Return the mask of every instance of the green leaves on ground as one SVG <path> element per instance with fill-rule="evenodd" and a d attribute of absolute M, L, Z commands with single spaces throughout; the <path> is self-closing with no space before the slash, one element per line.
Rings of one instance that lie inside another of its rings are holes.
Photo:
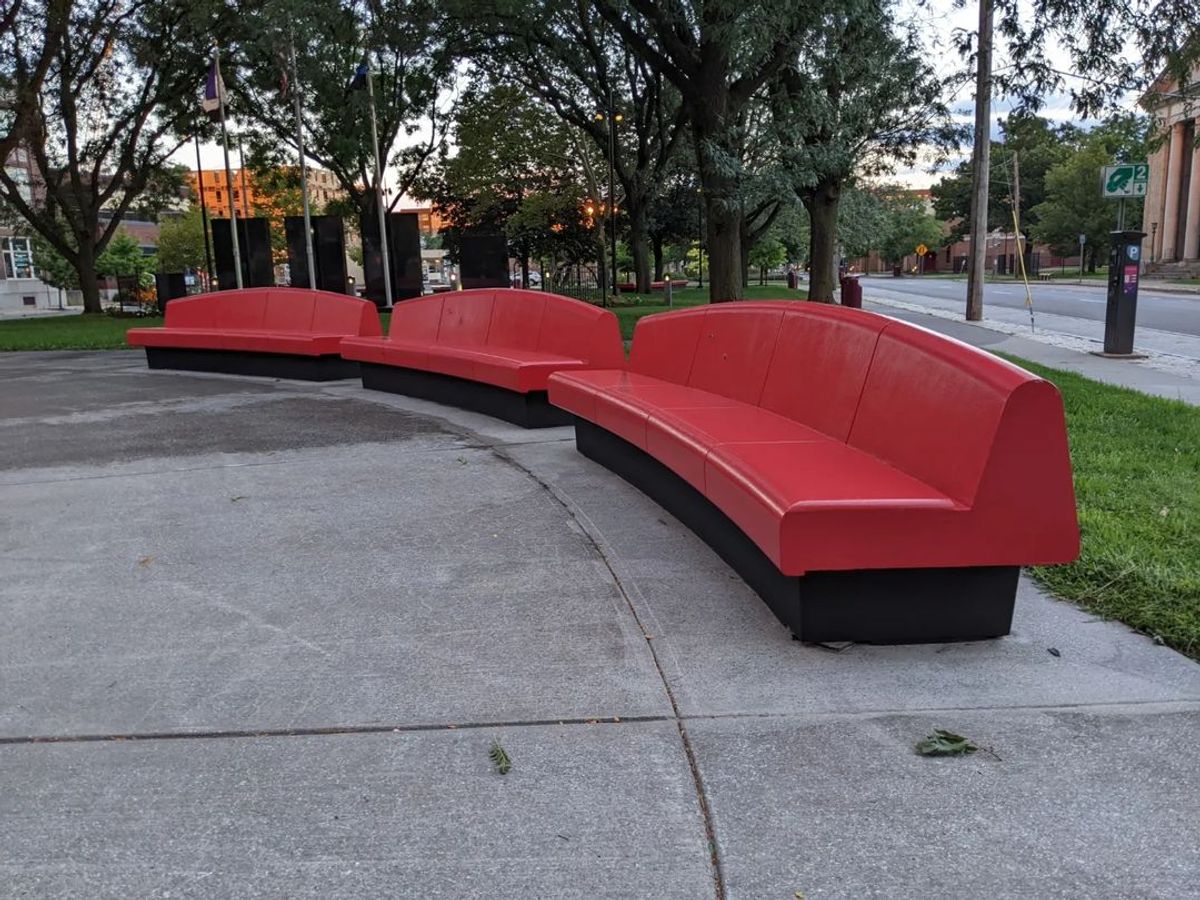
<path fill-rule="evenodd" d="M 932 734 L 916 744 L 915 748 L 917 753 L 924 756 L 960 756 L 976 752 L 979 748 L 967 738 L 944 729 L 936 729 Z"/>
<path fill-rule="evenodd" d="M 509 756 L 498 740 L 494 740 L 489 751 L 489 757 L 497 773 L 501 775 L 506 775 L 512 769 L 512 762 Z"/>

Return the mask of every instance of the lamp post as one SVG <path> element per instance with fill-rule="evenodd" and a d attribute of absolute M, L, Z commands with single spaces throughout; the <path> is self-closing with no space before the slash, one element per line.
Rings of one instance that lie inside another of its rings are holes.
<path fill-rule="evenodd" d="M 604 213 L 603 203 L 598 203 L 587 197 L 584 202 L 583 211 L 585 215 L 585 221 L 588 229 L 595 229 L 597 221 L 597 212 L 602 218 Z M 602 288 L 601 282 L 604 272 L 603 258 L 601 256 L 597 279 L 597 287 Z M 607 291 L 602 290 L 601 297 L 601 306 L 607 306 Z M 577 266 L 577 287 L 581 285 L 579 271 Z"/>
<path fill-rule="evenodd" d="M 609 151 L 608 155 L 609 171 L 608 206 L 611 267 L 611 292 L 615 297 L 618 292 L 617 287 L 618 267 L 616 255 L 616 244 L 617 238 L 616 221 L 615 175 L 616 125 L 623 120 L 623 115 L 613 109 L 611 88 L 608 93 L 607 111 L 595 113 L 595 121 L 608 121 Z"/>

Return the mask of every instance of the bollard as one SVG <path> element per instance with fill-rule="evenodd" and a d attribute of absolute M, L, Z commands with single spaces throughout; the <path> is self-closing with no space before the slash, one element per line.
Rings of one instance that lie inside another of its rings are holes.
<path fill-rule="evenodd" d="M 846 276 L 841 279 L 841 305 L 852 308 L 862 309 L 862 287 L 857 276 Z"/>

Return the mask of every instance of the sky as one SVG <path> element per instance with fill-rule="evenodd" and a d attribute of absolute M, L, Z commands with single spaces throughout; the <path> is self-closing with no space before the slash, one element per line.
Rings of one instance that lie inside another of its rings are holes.
<path fill-rule="evenodd" d="M 900 15 L 914 21 L 926 37 L 928 58 L 935 61 L 940 75 L 947 76 L 962 63 L 950 42 L 955 29 L 973 31 L 977 28 L 978 3 L 970 0 L 957 9 L 953 0 L 901 0 Z M 916 188 L 927 187 L 941 179 L 958 161 L 969 156 L 970 148 L 966 145 L 961 153 L 949 160 L 936 171 L 931 171 L 931 158 L 924 159 L 912 168 L 897 170 L 888 180 Z M 960 86 L 948 99 L 956 121 L 969 126 L 974 121 L 974 83 L 970 82 Z M 1071 108 L 1069 96 L 1064 93 L 1045 98 L 1040 114 L 1054 121 L 1071 121 L 1086 127 L 1092 123 L 1079 120 Z M 211 143 L 201 145 L 200 156 L 204 169 L 219 169 L 224 165 L 220 145 Z M 991 131 L 994 139 L 1002 135 L 997 121 L 1011 109 L 1012 103 L 1002 98 L 993 98 Z M 1051 41 L 1047 49 L 1050 62 L 1059 70 L 1069 70 L 1070 64 L 1066 54 Z M 195 145 L 189 143 L 172 157 L 175 162 L 193 168 L 196 164 Z M 1004 48 L 997 43 L 994 67 L 1003 66 L 1007 60 Z M 230 163 L 233 168 L 241 167 L 236 146 L 231 144 Z M 428 128 L 406 140 L 410 144 L 428 138 Z"/>

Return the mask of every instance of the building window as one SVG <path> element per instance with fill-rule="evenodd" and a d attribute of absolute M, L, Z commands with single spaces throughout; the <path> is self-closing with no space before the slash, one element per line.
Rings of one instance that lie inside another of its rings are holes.
<path fill-rule="evenodd" d="M 8 278 L 35 278 L 36 276 L 30 240 L 24 237 L 6 237 L 0 239 L 0 256 L 2 256 L 4 270 Z"/>

